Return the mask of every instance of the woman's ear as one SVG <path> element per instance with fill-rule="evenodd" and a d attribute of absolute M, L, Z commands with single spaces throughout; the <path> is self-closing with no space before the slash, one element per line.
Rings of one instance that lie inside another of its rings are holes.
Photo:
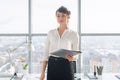
<path fill-rule="evenodd" d="M 68 14 L 68 19 L 70 19 L 70 16 Z"/>

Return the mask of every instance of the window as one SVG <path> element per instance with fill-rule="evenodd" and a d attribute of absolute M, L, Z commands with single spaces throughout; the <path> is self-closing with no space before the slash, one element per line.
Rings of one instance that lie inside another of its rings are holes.
<path fill-rule="evenodd" d="M 84 33 L 120 33 L 120 26 L 119 28 L 120 24 L 119 22 L 120 20 L 120 8 L 119 10 L 120 4 L 119 6 L 120 0 L 98 0 L 100 1 L 96 0 L 81 0 L 81 27 L 82 25 L 81 30 L 81 32 Z"/>
<path fill-rule="evenodd" d="M 32 57 L 32 68 L 31 66 L 32 70 L 31 69 L 32 73 L 38 73 L 39 75 L 40 71 L 43 58 L 45 45 L 46 37 L 47 36 L 33 36 L 32 41 L 32 49 L 33 47 L 32 54 L 33 52 Z"/>
<path fill-rule="evenodd" d="M 0 3 L 0 12 L 1 10 L 0 15 L 0 33 L 3 34 L 18 33 L 28 33 L 28 0 L 1 0 Z"/>
<path fill-rule="evenodd" d="M 0 70 L 1 74 L 3 72 L 10 74 L 13 74 L 14 72 L 13 66 L 14 68 L 16 64 L 16 71 L 21 72 L 23 68 L 23 66 L 19 64 L 24 63 L 19 61 L 21 60 L 21 59 L 25 61 L 23 62 L 27 64 L 28 62 L 28 51 L 27 44 L 28 46 L 27 37 L 25 36 L 0 36 L 0 44 L 1 42 L 0 47 Z"/>
<path fill-rule="evenodd" d="M 120 50 L 120 45 L 119 40 L 120 42 L 120 37 L 118 36 L 82 36 L 82 45 L 81 43 L 82 49 L 83 54 L 84 52 L 83 59 L 83 67 L 86 68 L 81 70 L 85 70 L 85 69 L 89 72 L 93 72 L 94 65 L 103 65 L 104 67 L 103 72 L 108 73 L 112 72 L 113 73 L 119 73 L 120 71 L 120 62 L 119 64 L 120 58 L 119 60 L 120 54 L 119 56 Z"/>
<path fill-rule="evenodd" d="M 120 9 L 119 11 L 120 4 L 119 6 L 120 1 L 118 0 L 81 0 L 81 36 L 81 49 L 83 53 L 83 64 L 82 68 L 83 72 L 93 72 L 94 65 L 103 65 L 104 67 L 103 72 L 108 73 L 115 73 L 120 72 L 120 68 L 119 59 L 120 55 L 119 54 L 120 50 L 119 49 L 120 43 L 119 45 L 120 35 L 120 22 L 119 24 L 120 18 Z"/>
<path fill-rule="evenodd" d="M 0 15 L 0 44 L 1 42 L 0 47 L 0 73 L 4 72 L 9 74 L 13 74 L 14 72 L 13 66 L 14 68 L 16 64 L 17 66 L 16 70 L 20 71 L 20 69 L 17 68 L 19 68 L 20 68 L 20 65 L 18 65 L 20 63 L 18 63 L 20 59 L 24 60 L 27 65 L 28 61 L 28 47 L 27 49 L 28 43 L 28 39 L 26 35 L 23 34 L 28 34 L 28 0 L 1 0 L 0 3 L 0 12 L 1 10 Z M 23 67 L 21 64 L 21 70 Z"/>

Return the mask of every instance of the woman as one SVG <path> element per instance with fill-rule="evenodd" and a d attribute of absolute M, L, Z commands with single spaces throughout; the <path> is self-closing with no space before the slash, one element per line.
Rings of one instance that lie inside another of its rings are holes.
<path fill-rule="evenodd" d="M 79 45 L 79 41 L 78 34 L 72 30 L 71 31 L 68 27 L 68 24 L 70 16 L 70 12 L 66 7 L 62 6 L 56 11 L 57 23 L 58 21 L 59 25 L 57 29 L 50 30 L 48 33 L 46 45 L 45 52 L 45 57 L 43 62 L 42 65 L 40 80 L 44 80 L 45 74 L 45 70 L 48 63 L 47 76 L 47 80 L 74 80 L 74 78 L 72 68 L 71 62 L 76 60 L 76 56 L 66 54 L 68 55 L 64 56 L 67 58 L 61 58 L 61 57 L 50 54 L 53 51 L 61 49 L 76 50 L 78 50 Z"/>

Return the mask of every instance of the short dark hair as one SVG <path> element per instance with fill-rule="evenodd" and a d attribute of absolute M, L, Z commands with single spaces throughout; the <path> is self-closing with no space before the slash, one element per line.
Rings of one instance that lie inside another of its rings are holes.
<path fill-rule="evenodd" d="M 58 12 L 63 13 L 68 15 L 72 14 L 71 13 L 66 7 L 62 6 L 56 10 L 56 14 Z"/>

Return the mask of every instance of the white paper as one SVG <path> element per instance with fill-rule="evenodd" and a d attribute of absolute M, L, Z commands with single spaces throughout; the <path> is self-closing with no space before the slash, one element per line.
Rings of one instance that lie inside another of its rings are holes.
<path fill-rule="evenodd" d="M 91 74 L 87 74 L 87 77 L 90 79 L 96 79 L 94 80 L 99 79 L 97 77 Z"/>
<path fill-rule="evenodd" d="M 59 50 L 51 52 L 50 54 L 61 57 L 65 58 L 65 55 L 67 54 L 74 55 L 72 56 L 77 55 L 81 54 L 81 51 L 76 51 L 64 49 L 59 49 Z"/>

